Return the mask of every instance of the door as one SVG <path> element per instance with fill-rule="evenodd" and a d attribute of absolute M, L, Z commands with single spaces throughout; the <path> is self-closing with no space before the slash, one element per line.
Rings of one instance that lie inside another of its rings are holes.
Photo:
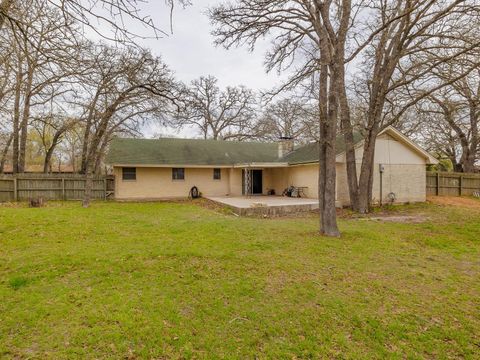
<path fill-rule="evenodd" d="M 262 180 L 263 171 L 261 170 L 252 170 L 251 175 L 252 173 L 252 194 L 262 194 L 263 192 L 263 178 Z"/>
<path fill-rule="evenodd" d="M 261 195 L 263 192 L 263 171 L 261 170 L 249 170 L 249 193 L 255 195 Z M 242 170 L 242 194 L 245 195 L 247 191 L 246 192 L 245 175 L 245 170 Z"/>

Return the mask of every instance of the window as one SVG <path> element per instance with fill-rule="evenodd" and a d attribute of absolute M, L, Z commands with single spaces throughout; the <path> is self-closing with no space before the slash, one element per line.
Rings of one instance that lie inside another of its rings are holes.
<path fill-rule="evenodd" d="M 136 180 L 136 168 L 122 168 L 122 179 L 125 180 Z"/>
<path fill-rule="evenodd" d="M 213 171 L 213 179 L 216 180 L 221 180 L 221 169 L 219 168 L 214 168 Z"/>
<path fill-rule="evenodd" d="M 184 180 L 185 178 L 185 169 L 183 168 L 172 168 L 172 180 Z"/>

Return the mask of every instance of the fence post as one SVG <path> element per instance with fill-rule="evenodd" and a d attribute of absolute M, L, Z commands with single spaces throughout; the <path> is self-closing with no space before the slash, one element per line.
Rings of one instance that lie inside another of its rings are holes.
<path fill-rule="evenodd" d="M 62 177 L 62 200 L 65 201 L 66 199 L 65 183 L 65 178 Z"/>
<path fill-rule="evenodd" d="M 459 196 L 462 196 L 463 190 L 463 177 L 461 174 L 459 177 Z"/>
<path fill-rule="evenodd" d="M 13 179 L 14 192 L 13 197 L 14 197 L 14 201 L 18 201 L 18 189 L 17 178 L 16 175 Z"/>
<path fill-rule="evenodd" d="M 436 196 L 439 196 L 440 182 L 440 176 L 438 172 L 436 174 Z"/>
<path fill-rule="evenodd" d="M 104 185 L 103 183 L 104 187 L 104 200 L 107 200 L 107 181 L 106 177 L 104 177 L 103 181 Z"/>

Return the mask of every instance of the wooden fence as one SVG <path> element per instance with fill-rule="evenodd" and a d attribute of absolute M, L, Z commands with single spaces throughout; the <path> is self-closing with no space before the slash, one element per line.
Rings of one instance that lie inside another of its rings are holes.
<path fill-rule="evenodd" d="M 427 195 L 461 196 L 468 196 L 473 195 L 474 192 L 480 192 L 480 174 L 464 173 L 440 172 L 427 172 Z"/>
<path fill-rule="evenodd" d="M 77 175 L 52 175 L 24 174 L 13 176 L 0 176 L 0 202 L 19 201 L 25 201 L 34 198 L 42 198 L 45 200 L 81 200 L 85 192 L 85 176 Z M 113 195 L 114 191 L 114 180 L 113 176 L 94 177 L 92 187 L 92 199 L 107 199 Z"/>

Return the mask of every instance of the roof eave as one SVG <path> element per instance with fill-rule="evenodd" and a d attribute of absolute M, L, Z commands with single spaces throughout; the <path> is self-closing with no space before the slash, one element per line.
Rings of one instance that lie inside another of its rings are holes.
<path fill-rule="evenodd" d="M 290 163 L 284 162 L 253 162 L 251 163 L 238 163 L 233 165 L 234 168 L 249 168 L 258 167 L 267 168 L 284 167 L 288 167 Z"/>
<path fill-rule="evenodd" d="M 132 164 L 124 163 L 109 163 L 110 166 L 115 167 L 132 167 L 143 168 L 141 167 L 148 168 L 232 168 L 234 165 L 224 164 L 212 164 L 214 165 L 208 164 L 148 164 L 130 163 Z"/>

